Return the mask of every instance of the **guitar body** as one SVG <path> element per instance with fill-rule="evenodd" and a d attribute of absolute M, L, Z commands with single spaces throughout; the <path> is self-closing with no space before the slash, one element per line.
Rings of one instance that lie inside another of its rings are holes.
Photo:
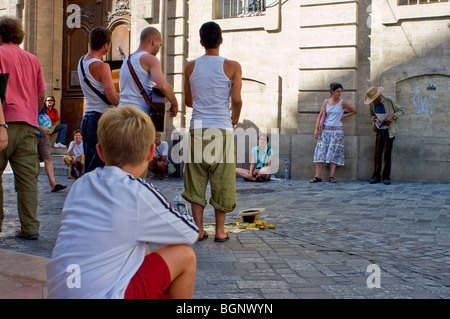
<path fill-rule="evenodd" d="M 117 92 L 120 93 L 120 85 L 119 81 L 120 77 L 120 69 L 115 69 L 111 71 L 113 83 Z"/>

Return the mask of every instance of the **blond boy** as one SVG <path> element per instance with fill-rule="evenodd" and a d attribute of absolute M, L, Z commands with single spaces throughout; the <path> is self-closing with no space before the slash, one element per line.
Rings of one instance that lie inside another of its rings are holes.
<path fill-rule="evenodd" d="M 88 173 L 74 183 L 68 195 L 63 209 L 61 226 L 51 260 L 47 266 L 49 298 L 163 298 L 169 296 L 173 298 L 191 298 L 193 294 L 196 269 L 196 258 L 191 246 L 198 238 L 198 229 L 193 220 L 175 210 L 165 197 L 150 184 L 139 178 L 153 156 L 155 133 L 154 127 L 148 115 L 134 107 L 127 106 L 108 110 L 99 121 L 97 152 L 106 165 Z M 162 246 L 150 254 L 147 243 L 161 244 Z"/>

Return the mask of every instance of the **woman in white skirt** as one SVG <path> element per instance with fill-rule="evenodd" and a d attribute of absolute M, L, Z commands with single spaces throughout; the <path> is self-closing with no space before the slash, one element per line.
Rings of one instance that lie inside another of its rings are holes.
<path fill-rule="evenodd" d="M 330 88 L 331 96 L 323 102 L 320 113 L 317 119 L 314 134 L 315 138 L 318 139 L 314 154 L 313 161 L 316 165 L 316 176 L 309 182 L 314 183 L 321 182 L 321 172 L 324 164 L 330 164 L 329 182 L 334 183 L 336 182 L 334 175 L 337 165 L 344 166 L 344 134 L 342 120 L 357 113 L 356 109 L 341 98 L 343 88 L 341 84 L 337 83 L 331 83 Z M 344 113 L 345 109 L 349 112 Z"/>

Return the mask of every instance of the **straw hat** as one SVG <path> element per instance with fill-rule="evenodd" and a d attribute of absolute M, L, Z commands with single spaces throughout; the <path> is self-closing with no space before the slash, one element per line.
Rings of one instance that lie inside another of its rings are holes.
<path fill-rule="evenodd" d="M 238 213 L 243 217 L 243 221 L 246 222 L 254 222 L 258 220 L 260 220 L 261 213 L 266 209 L 264 208 L 250 208 L 252 209 L 247 209 L 240 212 Z"/>
<path fill-rule="evenodd" d="M 369 104 L 371 103 L 383 92 L 384 88 L 382 87 L 370 87 L 366 92 L 365 99 L 364 97 L 364 102 L 365 104 Z"/>

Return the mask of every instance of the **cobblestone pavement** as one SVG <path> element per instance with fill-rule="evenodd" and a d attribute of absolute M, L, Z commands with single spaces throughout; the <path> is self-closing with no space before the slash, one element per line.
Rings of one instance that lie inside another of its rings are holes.
<path fill-rule="evenodd" d="M 276 299 L 319 298 L 371 299 L 412 298 L 423 299 L 450 298 L 450 184 L 394 183 L 388 186 L 381 184 L 371 185 L 364 181 L 311 184 L 305 180 L 273 181 L 263 184 L 246 182 L 237 178 L 237 208 L 227 216 L 227 223 L 241 218 L 239 212 L 246 209 L 258 207 L 266 208 L 260 217 L 266 224 L 275 224 L 275 229 L 255 230 L 230 233 L 231 239 L 224 243 L 214 243 L 213 236 L 193 246 L 197 256 L 197 275 L 194 299 Z M 36 241 L 28 241 L 14 238 L 15 230 L 19 225 L 12 174 L 5 173 L 3 177 L 5 204 L 5 218 L 0 236 L 0 248 L 46 257 L 50 257 L 57 234 L 63 203 L 73 181 L 57 175 L 57 182 L 68 184 L 68 189 L 52 194 L 45 174 L 39 176 L 39 190 L 40 202 L 38 216 L 41 222 L 40 239 Z M 168 181 L 152 181 L 170 201 L 177 193 L 183 191 L 182 179 L 172 179 Z M 214 223 L 213 209 L 209 204 L 205 211 L 205 223 Z"/>

